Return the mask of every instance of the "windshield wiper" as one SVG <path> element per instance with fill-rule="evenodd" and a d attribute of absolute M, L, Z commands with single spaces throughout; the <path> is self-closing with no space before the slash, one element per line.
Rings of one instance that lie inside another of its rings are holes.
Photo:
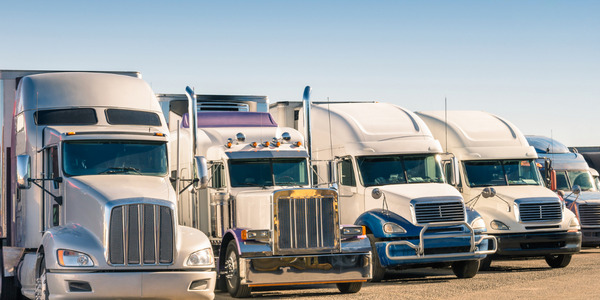
<path fill-rule="evenodd" d="M 302 187 L 302 185 L 298 183 L 294 182 L 276 182 L 276 185 L 283 186 L 291 186 Z"/>
<path fill-rule="evenodd" d="M 260 187 L 264 189 L 268 188 L 267 187 L 267 185 L 265 185 L 254 183 L 249 182 L 245 182 L 243 183 L 239 183 L 238 186 L 245 186 Z"/>
<path fill-rule="evenodd" d="M 141 175 L 141 173 L 139 169 L 132 167 L 112 167 L 98 174 L 114 174 L 130 172 L 134 172 Z"/>

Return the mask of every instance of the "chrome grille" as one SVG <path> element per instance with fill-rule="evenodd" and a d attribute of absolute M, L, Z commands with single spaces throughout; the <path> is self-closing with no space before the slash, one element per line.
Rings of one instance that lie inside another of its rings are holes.
<path fill-rule="evenodd" d="M 519 210 L 520 218 L 522 222 L 528 222 L 551 221 L 560 221 L 562 218 L 562 204 L 558 202 L 536 202 L 534 203 L 519 203 Z"/>
<path fill-rule="evenodd" d="M 600 205 L 596 204 L 582 204 L 578 206 L 579 217 L 581 225 L 586 226 L 596 226 L 600 225 Z"/>
<path fill-rule="evenodd" d="M 465 219 L 465 209 L 462 201 L 446 201 L 442 202 L 415 203 L 414 207 L 417 224 L 421 224 L 443 222 L 463 222 Z"/>
<path fill-rule="evenodd" d="M 169 264 L 173 264 L 174 231 L 173 214 L 171 209 L 165 206 L 146 204 L 130 204 L 115 207 L 112 209 L 109 226 L 108 263 L 115 265 L 148 265 Z"/>
<path fill-rule="evenodd" d="M 275 226 L 275 234 L 277 241 L 277 251 L 308 249 L 335 249 L 337 246 L 337 238 L 339 231 L 339 225 L 337 220 L 335 197 L 325 197 L 295 198 L 284 197 L 276 199 L 276 212 L 277 226 Z"/>

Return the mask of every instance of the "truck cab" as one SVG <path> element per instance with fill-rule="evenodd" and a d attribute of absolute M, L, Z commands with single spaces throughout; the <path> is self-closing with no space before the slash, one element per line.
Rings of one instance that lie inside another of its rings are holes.
<path fill-rule="evenodd" d="M 175 150 L 171 152 L 171 158 L 180 161 L 180 169 L 171 171 L 182 174 L 182 196 L 180 204 L 184 213 L 180 221 L 203 231 L 209 236 L 217 254 L 220 279 L 220 289 L 228 291 L 234 297 L 249 297 L 253 287 L 326 283 L 335 283 L 342 293 L 357 293 L 363 283 L 371 278 L 370 246 L 361 226 L 342 226 L 338 214 L 338 193 L 333 189 L 313 187 L 309 169 L 310 162 L 302 134 L 292 128 L 280 127 L 266 110 L 268 102 L 265 96 L 240 96 L 196 95 L 188 90 L 186 95 L 162 94 L 158 96 L 170 126 L 172 149 L 180 149 L 179 156 Z M 184 186 L 189 175 L 186 170 L 192 169 L 199 153 L 206 162 L 207 182 L 205 187 L 187 190 Z"/>
<path fill-rule="evenodd" d="M 3 146 L 3 192 L 4 216 L 9 213 L 4 251 L 15 255 L 5 265 L 5 278 L 12 277 L 26 297 L 39 299 L 58 298 L 62 299 L 151 298 L 159 297 L 184 299 L 197 298 L 213 299 L 216 276 L 210 240 L 200 231 L 177 223 L 176 195 L 169 178 L 168 131 L 157 100 L 149 86 L 137 76 L 87 72 L 50 72 L 32 75 L 28 72 L 4 71 L 0 74 L 5 90 L 10 88 L 16 97 L 3 99 L 4 108 L 13 107 L 13 116 L 4 119 L 4 134 L 11 136 Z"/>
<path fill-rule="evenodd" d="M 600 245 L 600 193 L 594 175 L 595 170 L 590 169 L 586 161 L 582 155 L 576 152 L 572 152 L 563 144 L 551 138 L 540 136 L 525 136 L 530 145 L 534 147 L 539 157 L 537 161 L 541 172 L 545 178 L 547 183 L 551 182 L 552 171 L 553 171 L 555 180 L 555 186 L 554 190 L 561 194 L 567 208 L 571 210 L 577 216 L 581 226 L 582 238 L 582 246 L 593 247 Z M 552 188 L 548 184 L 547 188 Z"/>
<path fill-rule="evenodd" d="M 382 281 L 387 269 L 427 266 L 434 264 L 452 264 L 454 273 L 460 278 L 474 277 L 477 272 L 480 259 L 494 252 L 494 248 L 488 248 L 489 241 L 494 239 L 486 234 L 486 228 L 478 213 L 465 207 L 462 196 L 451 186 L 445 183 L 440 161 L 441 147 L 438 141 L 434 139 L 426 125 L 414 113 L 388 103 L 366 102 L 289 102 L 276 102 L 271 107 L 271 112 L 281 124 L 308 131 L 307 127 L 311 127 L 313 160 L 320 184 L 327 185 L 331 177 L 338 187 L 340 198 L 340 211 L 342 222 L 365 226 L 371 243 L 374 262 L 373 281 Z M 329 162 L 335 163 L 331 168 Z"/>
<path fill-rule="evenodd" d="M 571 255 L 581 250 L 581 235 L 579 223 L 576 217 L 553 192 L 544 186 L 544 181 L 536 166 L 537 153 L 529 144 L 517 127 L 505 119 L 486 112 L 476 111 L 431 111 L 417 113 L 429 127 L 434 135 L 445 148 L 446 156 L 443 162 L 450 179 L 463 196 L 467 206 L 477 210 L 482 216 L 488 228 L 488 233 L 496 237 L 498 244 L 498 249 L 494 257 L 511 256 L 521 257 L 544 256 L 550 267 L 566 267 L 570 261 Z M 483 268 L 489 268 L 492 256 L 482 263 Z"/>

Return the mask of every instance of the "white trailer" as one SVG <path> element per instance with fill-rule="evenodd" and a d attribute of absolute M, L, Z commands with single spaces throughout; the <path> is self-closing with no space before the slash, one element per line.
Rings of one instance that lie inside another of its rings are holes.
<path fill-rule="evenodd" d="M 2 299 L 21 294 L 29 298 L 44 299 L 168 298 L 179 299 L 213 298 L 216 278 L 212 250 L 208 238 L 200 231 L 177 223 L 176 195 L 168 175 L 168 129 L 155 96 L 150 87 L 134 72 L 115 74 L 102 72 L 0 71 L 3 110 L 2 181 L 2 233 L 4 258 Z"/>
<path fill-rule="evenodd" d="M 537 154 L 517 127 L 505 119 L 489 113 L 480 111 L 431 111 L 433 112 L 416 112 L 426 123 L 449 155 L 444 163 L 448 170 L 459 169 L 459 172 L 447 172 L 447 174 L 458 174 L 453 180 L 457 189 L 461 192 L 469 207 L 475 208 L 483 217 L 488 228 L 488 233 L 495 236 L 498 242 L 498 249 L 494 257 L 509 256 L 519 256 L 523 257 L 544 256 L 550 267 L 566 267 L 570 261 L 571 255 L 581 250 L 581 235 L 579 222 L 575 216 L 551 190 L 547 189 L 536 165 Z M 485 260 L 484 268 L 489 267 L 492 257 Z"/>
<path fill-rule="evenodd" d="M 180 162 L 178 168 L 171 170 L 179 176 L 178 190 L 181 190 L 181 222 L 199 229 L 206 233 L 214 244 L 220 281 L 220 289 L 229 291 L 233 297 L 248 297 L 253 287 L 309 284 L 335 283 L 342 293 L 354 293 L 359 291 L 363 283 L 371 278 L 371 263 L 370 246 L 361 226 L 341 226 L 338 213 L 338 193 L 332 189 L 311 187 L 308 156 L 303 135 L 292 128 L 279 127 L 267 111 L 268 99 L 263 96 L 237 96 L 195 95 L 188 87 L 186 95 L 162 94 L 158 95 L 169 125 L 173 144 L 171 158 Z M 186 187 L 193 183 L 190 170 L 197 168 L 203 170 L 207 164 L 208 175 L 196 188 Z"/>
<path fill-rule="evenodd" d="M 344 224 L 365 225 L 372 247 L 374 260 L 373 281 L 382 280 L 386 269 L 417 267 L 443 263 L 451 263 L 455 274 L 460 278 L 473 277 L 477 273 L 480 259 L 495 251 L 487 245 L 494 238 L 485 234 L 486 228 L 477 212 L 466 208 L 462 197 L 453 187 L 445 183 L 439 160 L 442 149 L 438 141 L 434 139 L 424 122 L 412 112 L 391 104 L 372 102 L 331 102 L 311 103 L 305 102 L 279 102 L 271 105 L 271 113 L 280 124 L 312 132 L 312 157 L 323 185 L 332 177 L 339 186 L 341 219 Z M 337 167 L 327 168 L 329 161 L 334 161 Z M 329 176 L 330 169 L 337 175 Z"/>

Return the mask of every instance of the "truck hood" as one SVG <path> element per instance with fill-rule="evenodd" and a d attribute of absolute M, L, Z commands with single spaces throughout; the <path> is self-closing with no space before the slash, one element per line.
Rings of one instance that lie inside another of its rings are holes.
<path fill-rule="evenodd" d="M 577 199 L 577 203 L 580 204 L 600 204 L 600 192 L 587 191 L 582 191 L 578 196 L 569 192 L 565 193 L 565 197 L 564 198 L 566 202 L 571 202 Z"/>
<path fill-rule="evenodd" d="M 365 207 L 378 208 L 383 208 L 383 197 L 375 200 L 372 196 L 373 189 L 378 188 L 384 193 L 389 210 L 399 215 L 408 220 L 413 219 L 410 207 L 411 202 L 419 201 L 438 200 L 462 200 L 461 194 L 453 187 L 447 184 L 437 183 L 421 183 L 417 184 L 405 184 L 367 187 L 365 190 L 365 202 L 373 204 Z"/>
<path fill-rule="evenodd" d="M 235 211 L 237 223 L 237 227 L 242 228 L 265 229 L 271 229 L 272 217 L 271 196 L 275 189 L 264 189 L 256 190 L 256 188 L 252 188 L 248 190 L 244 188 L 239 190 L 234 190 L 235 194 L 233 194 L 234 198 Z"/>
<path fill-rule="evenodd" d="M 175 194 L 170 183 L 167 178 L 136 175 L 92 175 L 88 176 L 67 177 L 63 179 L 64 197 L 64 209 L 65 218 L 71 222 L 79 224 L 83 227 L 87 228 L 102 241 L 105 234 L 104 229 L 108 220 L 113 206 L 128 203 L 151 203 L 174 207 L 176 201 Z M 177 213 L 175 209 L 173 217 L 177 218 Z"/>

